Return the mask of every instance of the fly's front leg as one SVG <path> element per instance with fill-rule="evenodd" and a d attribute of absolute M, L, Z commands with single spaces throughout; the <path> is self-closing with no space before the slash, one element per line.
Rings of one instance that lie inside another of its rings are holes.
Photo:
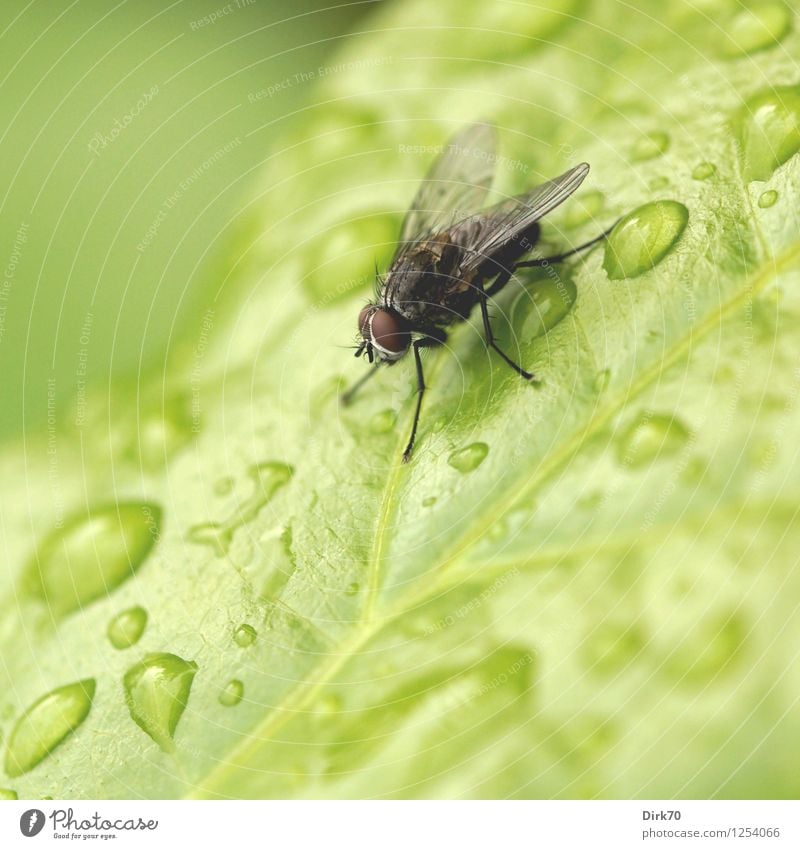
<path fill-rule="evenodd" d="M 357 391 L 373 376 L 377 373 L 379 362 L 370 368 L 359 380 L 340 396 L 342 404 L 346 406 L 350 404 Z"/>
<path fill-rule="evenodd" d="M 523 378 L 526 380 L 536 380 L 535 376 L 523 369 L 503 351 L 499 347 L 495 341 L 488 312 L 487 299 L 487 293 L 481 288 L 479 295 L 479 299 L 487 345 L 499 354 L 505 362 Z M 503 286 L 511 275 L 508 271 L 508 276 L 502 284 Z M 497 287 L 497 280 L 492 288 Z M 505 271 L 501 277 L 507 273 Z"/>
<path fill-rule="evenodd" d="M 446 334 L 439 335 L 415 340 L 412 344 L 415 360 L 417 384 L 417 399 L 411 433 L 402 458 L 404 463 L 409 462 L 415 441 L 421 409 L 422 398 L 426 388 L 420 353 L 420 349 L 440 345 L 446 340 Z"/>

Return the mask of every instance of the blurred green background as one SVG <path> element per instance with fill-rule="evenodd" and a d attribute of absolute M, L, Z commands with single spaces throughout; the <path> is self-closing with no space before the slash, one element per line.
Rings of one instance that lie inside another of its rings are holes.
<path fill-rule="evenodd" d="M 120 2 L 81 0 L 60 5 L 11 0 L 4 4 L 0 80 L 5 117 L 0 144 L 0 259 L 5 273 L 0 299 L 0 370 L 4 378 L 0 437 L 42 426 L 49 411 L 70 404 L 78 383 L 97 384 L 113 375 L 133 375 L 158 365 L 209 297 L 200 272 L 234 229 L 241 202 L 270 152 L 272 140 L 301 118 L 319 65 L 373 3 L 328 4 L 309 0 L 204 0 Z"/>

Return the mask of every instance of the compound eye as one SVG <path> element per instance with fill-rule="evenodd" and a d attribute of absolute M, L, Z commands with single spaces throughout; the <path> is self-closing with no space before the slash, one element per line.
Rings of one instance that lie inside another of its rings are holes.
<path fill-rule="evenodd" d="M 403 328 L 400 318 L 392 312 L 385 310 L 376 310 L 371 320 L 372 338 L 375 344 L 381 348 L 392 353 L 401 353 L 407 348 L 410 342 L 410 334 Z"/>

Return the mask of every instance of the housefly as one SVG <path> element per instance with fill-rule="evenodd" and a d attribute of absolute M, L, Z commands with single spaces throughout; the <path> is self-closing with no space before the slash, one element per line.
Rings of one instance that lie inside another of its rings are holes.
<path fill-rule="evenodd" d="M 416 436 L 425 384 L 420 350 L 442 344 L 447 338 L 446 327 L 467 318 L 476 304 L 480 307 L 486 344 L 526 381 L 537 379 L 505 353 L 494 340 L 487 301 L 504 287 L 517 269 L 555 264 L 603 240 L 612 228 L 580 246 L 555 256 L 525 260 L 540 236 L 539 220 L 573 194 L 585 179 L 590 167 L 584 162 L 525 193 L 480 210 L 491 187 L 495 158 L 495 128 L 485 123 L 472 124 L 458 132 L 436 160 L 418 190 L 402 225 L 397 249 L 386 276 L 379 278 L 375 301 L 362 308 L 357 321 L 361 339 L 355 356 L 366 355 L 373 368 L 341 398 L 346 404 L 381 364 L 393 365 L 413 349 L 417 382 L 416 406 L 410 436 L 402 457 L 405 463 L 410 459 Z"/>

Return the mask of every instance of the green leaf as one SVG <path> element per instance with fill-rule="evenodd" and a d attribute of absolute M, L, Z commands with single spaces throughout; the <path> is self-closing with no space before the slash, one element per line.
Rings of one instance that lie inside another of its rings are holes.
<path fill-rule="evenodd" d="M 798 21 L 780 24 L 782 6 L 748 25 L 732 3 L 663 3 L 645 11 L 616 3 L 534 5 L 409 1 L 379 9 L 368 31 L 343 47 L 298 135 L 277 140 L 259 188 L 244 208 L 241 238 L 191 345 L 176 352 L 164 375 L 78 400 L 76 422 L 5 451 L 2 714 L 5 742 L 36 700 L 78 680 L 96 682 L 90 712 L 50 754 L 3 784 L 21 797 L 796 797 L 800 791 L 798 690 L 800 494 L 797 327 L 800 311 L 796 86 L 800 83 Z M 478 117 L 501 127 L 500 190 L 517 191 L 584 159 L 593 165 L 584 190 L 544 223 L 544 249 L 559 252 L 634 211 L 608 244 L 558 268 L 523 274 L 493 305 L 498 341 L 543 381 L 539 388 L 524 383 L 483 346 L 479 322 L 456 327 L 446 348 L 426 355 L 427 393 L 414 461 L 400 463 L 413 409 L 413 367 L 406 361 L 380 374 L 349 409 L 336 396 L 365 368 L 344 349 L 371 284 L 373 256 L 383 265 L 415 184 L 450 131 Z M 143 610 L 130 648 L 106 638 L 111 620 L 130 609 Z M 71 576 L 91 575 L 90 593 L 70 583 Z"/>

